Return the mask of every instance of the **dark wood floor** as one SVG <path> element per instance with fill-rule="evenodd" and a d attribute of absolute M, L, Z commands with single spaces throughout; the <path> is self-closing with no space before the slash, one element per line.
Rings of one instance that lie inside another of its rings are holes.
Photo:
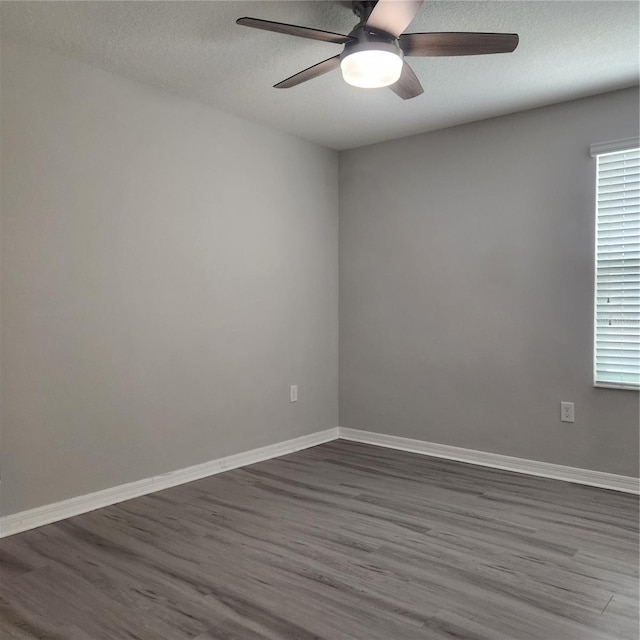
<path fill-rule="evenodd" d="M 638 497 L 341 441 L 335 442 L 116 505 L 0 541 L 0 635 L 1 639 L 203 640 L 399 640 L 430 639 L 543 640 L 638 639 Z"/>

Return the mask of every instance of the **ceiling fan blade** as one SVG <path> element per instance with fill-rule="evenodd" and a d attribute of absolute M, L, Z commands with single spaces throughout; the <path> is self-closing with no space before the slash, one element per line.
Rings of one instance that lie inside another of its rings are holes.
<path fill-rule="evenodd" d="M 423 0 L 378 0 L 366 22 L 366 26 L 381 31 L 391 34 L 396 38 L 400 36 L 409 25 L 423 4 Z"/>
<path fill-rule="evenodd" d="M 336 33 L 299 26 L 247 17 L 236 19 L 236 23 L 240 25 L 284 34 L 294 36 L 338 44 L 345 44 L 354 40 L 352 37 Z"/>
<path fill-rule="evenodd" d="M 340 65 L 340 56 L 338 55 L 316 64 L 294 75 L 275 85 L 274 88 L 290 88 L 329 72 L 336 68 Z"/>
<path fill-rule="evenodd" d="M 416 97 L 425 91 L 410 65 L 405 60 L 404 62 L 401 75 L 399 80 L 389 87 L 391 90 L 404 100 Z"/>
<path fill-rule="evenodd" d="M 399 44 L 406 56 L 452 56 L 506 53 L 514 51 L 518 44 L 519 40 L 518 34 L 454 32 L 444 33 L 411 33 L 400 35 Z"/>

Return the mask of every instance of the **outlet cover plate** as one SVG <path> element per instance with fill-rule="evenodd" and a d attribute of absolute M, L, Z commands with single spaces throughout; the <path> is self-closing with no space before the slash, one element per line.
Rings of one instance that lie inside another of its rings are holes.
<path fill-rule="evenodd" d="M 561 415 L 560 417 L 561 421 L 571 423 L 575 422 L 574 407 L 574 403 L 570 402 L 566 402 L 562 401 L 561 404 Z"/>

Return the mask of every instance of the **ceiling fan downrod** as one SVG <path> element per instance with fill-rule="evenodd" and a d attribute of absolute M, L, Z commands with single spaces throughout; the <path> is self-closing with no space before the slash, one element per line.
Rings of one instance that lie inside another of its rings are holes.
<path fill-rule="evenodd" d="M 363 26 L 367 21 L 376 3 L 376 0 L 352 0 L 352 10 L 355 15 L 359 18 L 360 22 L 357 26 Z"/>

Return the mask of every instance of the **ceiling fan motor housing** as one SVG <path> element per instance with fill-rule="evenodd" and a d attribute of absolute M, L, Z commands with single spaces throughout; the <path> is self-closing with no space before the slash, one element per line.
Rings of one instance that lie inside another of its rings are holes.
<path fill-rule="evenodd" d="M 403 59 L 403 53 L 398 43 L 398 40 L 389 34 L 374 31 L 369 28 L 359 26 L 349 33 L 349 36 L 358 39 L 346 44 L 340 56 L 341 61 L 349 55 L 361 51 L 378 50 L 393 53 Z"/>

